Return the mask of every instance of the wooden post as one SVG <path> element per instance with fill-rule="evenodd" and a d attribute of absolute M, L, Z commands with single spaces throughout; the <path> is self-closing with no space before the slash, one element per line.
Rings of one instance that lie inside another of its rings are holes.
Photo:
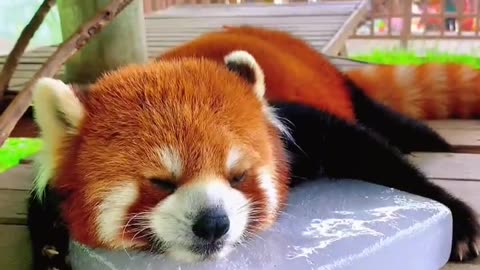
<path fill-rule="evenodd" d="M 404 49 L 408 49 L 408 43 L 411 38 L 412 13 L 412 0 L 403 0 L 403 5 L 404 3 L 402 15 L 403 19 L 403 25 L 400 38 L 400 44 L 403 50 Z"/>
<path fill-rule="evenodd" d="M 102 73 L 113 70 L 126 64 L 135 63 L 144 63 L 148 60 L 145 33 L 145 27 L 142 0 L 135 0 L 95 37 L 75 55 L 68 60 L 66 64 L 66 70 L 64 78 L 65 82 L 86 84 L 91 83 L 97 79 Z M 100 10 L 106 7 L 112 1 L 108 0 L 64 0 L 58 1 L 59 13 L 61 22 L 62 32 L 64 39 L 72 35 L 80 26 L 93 17 Z"/>

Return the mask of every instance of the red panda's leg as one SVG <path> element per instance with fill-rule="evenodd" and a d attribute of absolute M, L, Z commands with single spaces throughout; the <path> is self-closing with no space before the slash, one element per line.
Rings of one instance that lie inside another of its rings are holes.
<path fill-rule="evenodd" d="M 71 268 L 68 258 L 69 252 L 69 235 L 67 230 L 60 217 L 58 196 L 52 190 L 47 189 L 42 203 L 35 197 L 32 194 L 28 202 L 28 212 L 27 223 L 30 234 L 31 246 L 31 250 L 33 258 L 32 269 L 37 270 L 57 269 L 60 270 L 70 270 Z"/>
<path fill-rule="evenodd" d="M 429 181 L 424 175 L 405 159 L 401 153 L 387 144 L 385 140 L 361 126 L 354 126 L 340 119 L 314 109 L 299 105 L 284 105 L 276 105 L 279 116 L 288 121 L 294 143 L 287 140 L 287 147 L 292 159 L 292 171 L 294 184 L 298 179 L 310 180 L 323 176 L 335 178 L 346 178 L 362 180 L 393 188 L 432 199 L 445 205 L 451 210 L 453 217 L 453 238 L 451 260 L 464 260 L 477 257 L 480 246 L 480 227 L 474 212 L 469 206 L 440 187 Z"/>
<path fill-rule="evenodd" d="M 452 148 L 439 134 L 426 125 L 416 120 L 400 114 L 373 100 L 364 94 L 362 90 L 356 87 L 351 81 L 347 80 L 347 85 L 351 93 L 351 96 L 357 121 L 361 124 L 373 130 L 387 140 L 391 144 L 395 146 L 404 153 L 408 153 L 416 151 L 443 152 L 451 152 Z"/>

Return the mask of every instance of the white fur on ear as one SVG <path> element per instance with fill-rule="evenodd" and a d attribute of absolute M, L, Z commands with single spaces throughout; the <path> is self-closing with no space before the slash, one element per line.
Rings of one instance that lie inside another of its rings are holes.
<path fill-rule="evenodd" d="M 35 120 L 40 129 L 41 137 L 43 141 L 43 148 L 38 160 L 40 168 L 34 184 L 34 190 L 38 195 L 42 195 L 51 177 L 55 165 L 56 153 L 64 136 L 68 134 L 74 134 L 84 116 L 84 108 L 81 102 L 77 97 L 71 87 L 59 80 L 48 78 L 40 78 L 36 83 L 33 93 L 33 104 Z"/>
<path fill-rule="evenodd" d="M 248 81 L 253 82 L 253 87 L 255 92 L 259 98 L 263 99 L 265 92 L 265 76 L 263 71 L 253 56 L 249 53 L 245 51 L 241 50 L 237 50 L 230 53 L 224 57 L 224 61 L 228 68 L 233 71 L 238 73 Z M 248 67 L 248 71 L 244 69 Z"/>

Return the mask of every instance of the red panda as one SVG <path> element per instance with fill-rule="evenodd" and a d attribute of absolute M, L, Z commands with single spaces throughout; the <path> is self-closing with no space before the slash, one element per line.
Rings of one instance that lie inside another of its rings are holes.
<path fill-rule="evenodd" d="M 439 135 L 417 120 L 451 116 L 470 117 L 477 113 L 477 72 L 462 66 L 462 76 L 448 88 L 443 86 L 442 69 L 458 70 L 447 64 L 416 67 L 368 67 L 342 73 L 302 40 L 282 31 L 243 26 L 226 28 L 221 31 L 209 33 L 166 52 L 148 64 L 127 66 L 106 74 L 93 83 L 86 92 L 80 92 L 58 80 L 43 78 L 38 81 L 33 95 L 35 115 L 45 147 L 39 161 L 40 168 L 30 200 L 28 222 L 31 233 L 35 264 L 63 269 L 67 264 L 69 238 L 88 246 L 110 249 L 135 249 L 164 254 L 180 261 L 194 262 L 226 256 L 236 245 L 269 228 L 277 219 L 288 198 L 289 190 L 302 182 L 326 176 L 332 178 L 355 178 L 388 186 L 437 200 L 451 209 L 454 222 L 451 260 L 467 260 L 478 256 L 479 228 L 475 214 L 470 207 L 431 182 L 400 154 L 422 150 L 447 151 L 451 148 Z M 435 71 L 438 77 L 430 79 L 427 70 Z"/>

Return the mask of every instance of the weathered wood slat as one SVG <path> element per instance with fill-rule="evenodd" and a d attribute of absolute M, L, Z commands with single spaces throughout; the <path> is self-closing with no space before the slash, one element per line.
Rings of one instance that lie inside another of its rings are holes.
<path fill-rule="evenodd" d="M 475 120 L 471 119 L 473 120 L 440 120 L 428 121 L 427 124 L 431 127 L 437 130 L 440 129 L 460 129 L 465 131 L 468 130 L 480 130 L 480 120 Z"/>
<path fill-rule="evenodd" d="M 476 181 L 480 183 L 480 155 L 476 154 L 454 153 L 413 153 L 408 158 L 413 162 L 430 178 L 439 179 L 462 180 Z M 480 189 L 478 191 L 480 195 Z"/>
<path fill-rule="evenodd" d="M 357 7 L 359 2 L 355 1 L 356 2 L 342 3 L 336 3 L 332 2 L 328 3 L 314 3 L 307 5 L 298 5 L 294 6 L 290 5 L 279 5 L 272 7 L 273 6 L 243 5 L 214 5 L 202 7 L 196 5 L 190 6 L 184 5 L 180 8 L 170 8 L 155 13 L 164 18 L 175 18 L 179 17 L 194 18 L 202 17 L 245 16 L 270 16 L 274 17 L 279 16 L 293 16 L 330 15 L 342 15 L 349 14 Z"/>
<path fill-rule="evenodd" d="M 29 192 L 22 190 L 10 190 L 4 189 L 0 191 L 0 224 L 9 224 L 22 225 L 26 224 L 27 200 Z M 3 175 L 0 176 L 0 181 L 3 181 Z M 23 179 L 18 181 L 24 181 Z"/>
<path fill-rule="evenodd" d="M 32 258 L 29 244 L 30 242 L 29 233 L 26 226 L 12 225 L 0 225 L 0 269 L 9 270 L 30 270 Z"/>
<path fill-rule="evenodd" d="M 471 206 L 472 208 L 477 210 L 478 217 L 480 214 L 480 201 L 479 197 L 480 191 L 480 182 L 476 181 L 476 182 L 467 181 L 460 184 L 458 181 L 445 179 L 442 180 L 432 179 L 433 182 L 449 191 L 452 195 L 462 199 L 465 202 Z"/>
<path fill-rule="evenodd" d="M 21 166 L 17 166 L 5 172 L 0 175 L 0 190 L 7 190 L 26 191 L 30 190 L 34 176 L 34 165 L 30 164 L 22 164 Z"/>
<path fill-rule="evenodd" d="M 175 26 L 175 28 L 169 27 L 169 24 L 164 25 L 153 22 L 147 24 L 146 28 L 148 33 L 176 33 L 183 34 L 204 32 L 209 31 L 221 29 L 225 25 L 231 25 L 231 23 L 225 23 L 210 25 L 183 25 Z M 334 30 L 335 28 L 330 25 L 322 24 L 285 24 L 273 26 L 269 24 L 256 23 L 255 25 L 261 27 L 275 27 L 276 29 L 293 32 L 297 32 L 301 31 L 306 32 L 317 31 Z M 242 25 L 242 23 L 237 23 L 233 25 Z M 248 25 L 252 25 L 249 22 Z"/>
<path fill-rule="evenodd" d="M 172 36 L 167 35 L 169 34 L 153 35 L 149 35 L 147 39 L 149 46 L 149 50 L 160 45 L 172 47 L 176 45 L 181 43 L 186 42 L 200 35 L 200 33 L 195 34 Z M 21 65 L 41 63 L 45 62 L 48 57 L 55 51 L 55 47 L 50 47 L 48 48 L 44 48 L 32 51 L 27 53 L 21 57 Z M 324 42 L 329 40 L 331 35 L 332 35 L 336 32 L 315 32 L 310 35 L 304 36 L 304 33 L 297 34 L 293 33 L 294 34 L 302 37 L 308 42 L 313 43 L 313 45 L 322 45 Z M 0 59 L 0 64 L 3 64 L 5 62 L 6 56 L 2 56 Z M 19 69 L 20 72 L 24 69 Z"/>
<path fill-rule="evenodd" d="M 480 154 L 480 121 L 476 120 L 436 120 L 434 121 L 427 121 L 427 124 L 436 130 L 442 137 L 446 138 L 447 141 L 452 144 L 457 152 L 478 153 Z"/>
<path fill-rule="evenodd" d="M 240 17 L 210 18 L 207 20 L 203 18 L 168 18 L 156 17 L 145 21 L 147 27 L 152 25 L 150 24 L 156 24 L 156 28 L 166 27 L 170 26 L 170 27 L 174 26 L 179 28 L 186 27 L 192 27 L 221 26 L 225 24 L 251 24 L 267 26 L 275 26 L 279 25 L 279 18 L 261 17 L 257 17 L 253 18 L 249 17 Z M 321 16 L 299 17 L 281 17 L 282 25 L 303 25 L 301 24 L 309 25 L 321 23 L 343 23 L 350 17 L 345 15 L 346 16 Z M 336 26 L 332 27 L 336 29 Z"/>
<path fill-rule="evenodd" d="M 200 34 L 195 34 L 191 35 L 187 35 L 174 37 L 170 36 L 160 35 L 148 35 L 147 38 L 147 42 L 152 45 L 156 44 L 153 42 L 186 42 L 191 40 L 195 38 L 196 37 L 200 36 Z M 317 41 L 322 40 L 320 41 L 330 40 L 331 36 L 336 33 L 336 31 L 332 31 L 328 32 L 326 31 L 324 32 L 320 32 L 314 33 L 311 35 L 306 36 L 302 35 L 303 39 L 308 42 Z"/>

